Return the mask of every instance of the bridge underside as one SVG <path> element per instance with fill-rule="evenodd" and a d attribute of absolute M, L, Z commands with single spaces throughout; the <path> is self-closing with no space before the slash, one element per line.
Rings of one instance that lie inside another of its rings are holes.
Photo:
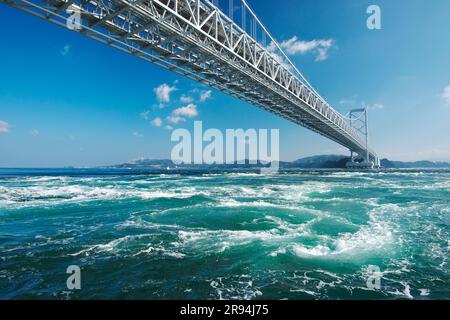
<path fill-rule="evenodd" d="M 0 0 L 10 5 L 64 27 L 67 27 L 67 19 L 71 13 L 66 13 L 67 9 L 80 12 L 82 24 L 78 32 L 99 41 L 202 83 L 252 104 L 256 106 L 316 132 L 362 156 L 366 156 L 366 144 L 341 115 L 329 105 L 309 86 L 303 82 L 285 65 L 270 53 L 268 49 L 254 40 L 231 20 L 207 0 L 136 0 L 132 1 L 116 0 L 109 1 L 61 0 Z M 369 160 L 377 162 L 376 153 L 369 148 Z"/>

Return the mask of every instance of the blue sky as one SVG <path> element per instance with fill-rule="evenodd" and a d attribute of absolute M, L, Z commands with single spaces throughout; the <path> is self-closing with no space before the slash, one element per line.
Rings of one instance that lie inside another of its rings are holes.
<path fill-rule="evenodd" d="M 314 154 L 346 153 L 340 146 L 320 136 L 250 105 L 205 87 L 144 61 L 0 3 L 0 37 L 3 43 L 0 58 L 0 167 L 33 167 L 86 166 L 120 163 L 139 158 L 168 158 L 173 145 L 170 141 L 171 127 L 192 129 L 194 120 L 202 120 L 205 128 L 280 128 L 280 157 L 287 161 Z M 276 10 L 270 0 L 247 0 L 279 43 L 283 43 L 292 60 L 318 91 L 340 112 L 347 113 L 351 108 L 367 105 L 370 109 L 371 143 L 381 156 L 399 160 L 450 160 L 450 2 L 446 0 L 404 0 L 390 1 L 320 0 L 310 1 L 278 0 Z M 366 25 L 366 9 L 371 4 L 380 5 L 382 12 L 382 30 L 367 30 Z M 182 115 L 187 122 L 175 123 L 177 115 Z"/>

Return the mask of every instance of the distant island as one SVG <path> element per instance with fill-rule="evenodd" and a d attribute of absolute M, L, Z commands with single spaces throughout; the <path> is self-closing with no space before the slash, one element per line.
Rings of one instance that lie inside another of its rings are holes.
<path fill-rule="evenodd" d="M 185 169 L 208 170 L 220 170 L 243 169 L 257 169 L 270 166 L 259 162 L 251 165 L 247 159 L 244 164 L 218 164 L 206 165 L 184 164 L 176 165 L 170 160 L 142 159 L 117 165 L 107 166 L 110 168 L 127 168 L 164 170 L 169 169 Z M 321 155 L 302 158 L 291 162 L 283 161 L 279 162 L 279 169 L 346 169 L 346 163 L 351 159 L 347 156 L 341 155 Z M 450 168 L 450 163 L 444 162 L 423 161 L 411 162 L 393 161 L 386 159 L 382 159 L 381 164 L 382 168 L 393 169 L 427 168 L 431 169 Z"/>

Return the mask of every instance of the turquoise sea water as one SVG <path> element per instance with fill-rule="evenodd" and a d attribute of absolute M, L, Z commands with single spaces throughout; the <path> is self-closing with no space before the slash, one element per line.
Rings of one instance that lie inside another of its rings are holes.
<path fill-rule="evenodd" d="M 424 170 L 351 172 L 343 171 L 305 171 L 266 175 L 251 173 L 151 173 L 122 170 L 0 170 L 0 299 L 32 298 L 77 299 L 388 299 L 450 299 L 449 249 L 450 243 L 450 171 L 428 171 Z M 66 288 L 66 267 L 77 264 L 81 269 L 81 290 L 71 291 Z M 369 289 L 366 282 L 372 275 L 368 266 L 379 267 L 380 289 Z"/>

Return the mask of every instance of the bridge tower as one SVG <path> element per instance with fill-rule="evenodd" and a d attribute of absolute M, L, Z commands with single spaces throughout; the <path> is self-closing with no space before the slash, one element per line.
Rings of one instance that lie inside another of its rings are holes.
<path fill-rule="evenodd" d="M 370 168 L 379 167 L 379 161 L 378 157 L 372 158 L 370 157 L 369 148 L 369 135 L 368 116 L 368 112 L 367 107 L 364 108 L 354 109 L 350 111 L 349 116 L 349 120 L 350 126 L 364 137 L 365 143 L 365 151 L 363 154 L 359 153 L 359 158 L 362 158 L 362 161 L 357 162 L 355 158 L 353 150 L 350 150 L 351 154 L 351 160 L 347 164 L 347 168 Z"/>

